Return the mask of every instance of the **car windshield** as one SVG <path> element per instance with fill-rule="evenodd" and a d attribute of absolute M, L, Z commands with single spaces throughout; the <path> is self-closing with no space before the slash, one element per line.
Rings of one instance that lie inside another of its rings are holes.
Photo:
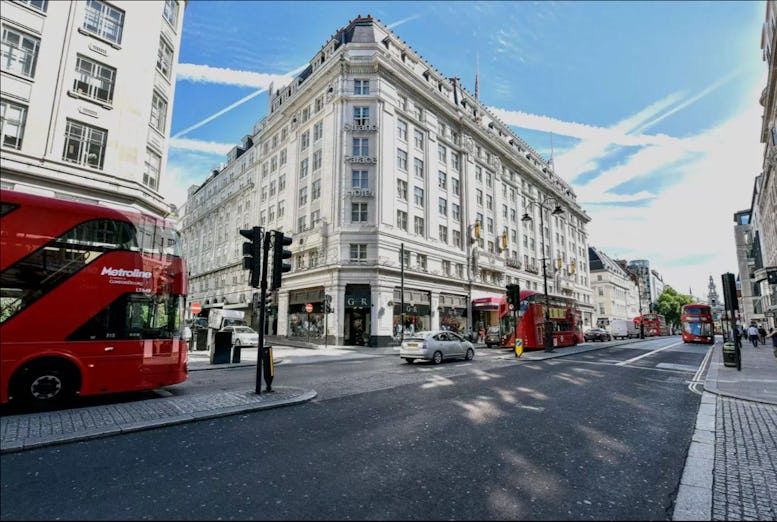
<path fill-rule="evenodd" d="M 238 333 L 255 333 L 251 328 L 247 327 L 233 327 L 234 331 Z"/>

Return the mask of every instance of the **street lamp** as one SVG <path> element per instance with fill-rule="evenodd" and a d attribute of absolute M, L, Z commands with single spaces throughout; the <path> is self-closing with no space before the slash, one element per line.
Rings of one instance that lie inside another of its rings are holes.
<path fill-rule="evenodd" d="M 527 210 L 533 205 L 540 206 L 540 219 L 542 252 L 542 264 L 544 288 L 545 306 L 545 321 L 544 325 L 545 337 L 545 352 L 553 352 L 552 331 L 552 324 L 550 320 L 548 291 L 544 236 L 544 211 L 549 210 L 545 205 L 550 201 L 555 202 L 555 207 L 552 212 L 552 215 L 558 215 L 563 214 L 563 210 L 554 197 L 546 197 L 541 202 L 530 200 L 527 206 Z M 532 221 L 533 219 L 526 210 L 521 220 L 524 222 Z"/>

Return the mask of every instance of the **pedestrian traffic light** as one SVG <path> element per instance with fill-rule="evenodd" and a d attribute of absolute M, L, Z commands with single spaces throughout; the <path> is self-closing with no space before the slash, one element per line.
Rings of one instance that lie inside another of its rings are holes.
<path fill-rule="evenodd" d="M 273 233 L 273 251 L 272 274 L 270 290 L 274 290 L 280 288 L 282 283 L 282 274 L 291 271 L 291 264 L 283 261 L 292 257 L 292 252 L 284 247 L 292 244 L 292 237 L 284 235 L 281 231 L 275 230 Z"/>
<path fill-rule="evenodd" d="M 239 234 L 250 240 L 243 243 L 242 250 L 243 256 L 243 268 L 249 271 L 249 285 L 255 288 L 259 287 L 261 276 L 261 259 L 262 239 L 263 231 L 262 227 L 256 226 L 250 229 L 241 229 Z"/>
<path fill-rule="evenodd" d="M 506 287 L 506 294 L 508 303 L 513 306 L 513 309 L 517 309 L 519 307 L 520 297 L 520 286 L 517 284 L 508 284 Z"/>

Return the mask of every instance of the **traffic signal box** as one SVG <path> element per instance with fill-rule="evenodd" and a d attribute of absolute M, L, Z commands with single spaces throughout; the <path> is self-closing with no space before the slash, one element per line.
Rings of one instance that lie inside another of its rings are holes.
<path fill-rule="evenodd" d="M 291 264 L 284 261 L 291 258 L 292 254 L 290 250 L 283 248 L 292 244 L 292 237 L 285 235 L 280 231 L 276 230 L 272 232 L 273 234 L 273 247 L 272 274 L 270 289 L 273 290 L 280 288 L 282 284 L 282 274 L 291 271 Z"/>
<path fill-rule="evenodd" d="M 256 226 L 250 229 L 241 229 L 239 233 L 250 241 L 244 242 L 242 248 L 243 256 L 243 268 L 249 270 L 249 285 L 254 288 L 258 288 L 261 280 L 261 261 L 262 239 L 263 231 L 262 227 Z"/>
<path fill-rule="evenodd" d="M 508 284 L 506 287 L 506 292 L 507 300 L 508 304 L 512 305 L 512 309 L 516 311 L 519 307 L 520 299 L 520 286 L 517 284 Z"/>

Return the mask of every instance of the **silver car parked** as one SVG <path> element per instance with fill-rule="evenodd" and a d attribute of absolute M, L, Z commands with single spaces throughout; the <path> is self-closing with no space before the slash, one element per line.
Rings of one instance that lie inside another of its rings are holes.
<path fill-rule="evenodd" d="M 439 331 L 429 331 L 417 332 L 405 338 L 402 343 L 400 350 L 400 357 L 408 363 L 412 363 L 417 359 L 429 360 L 436 364 L 440 363 L 444 360 L 458 358 L 471 361 L 475 355 L 475 346 L 460 335 L 451 331 L 441 330 Z"/>

